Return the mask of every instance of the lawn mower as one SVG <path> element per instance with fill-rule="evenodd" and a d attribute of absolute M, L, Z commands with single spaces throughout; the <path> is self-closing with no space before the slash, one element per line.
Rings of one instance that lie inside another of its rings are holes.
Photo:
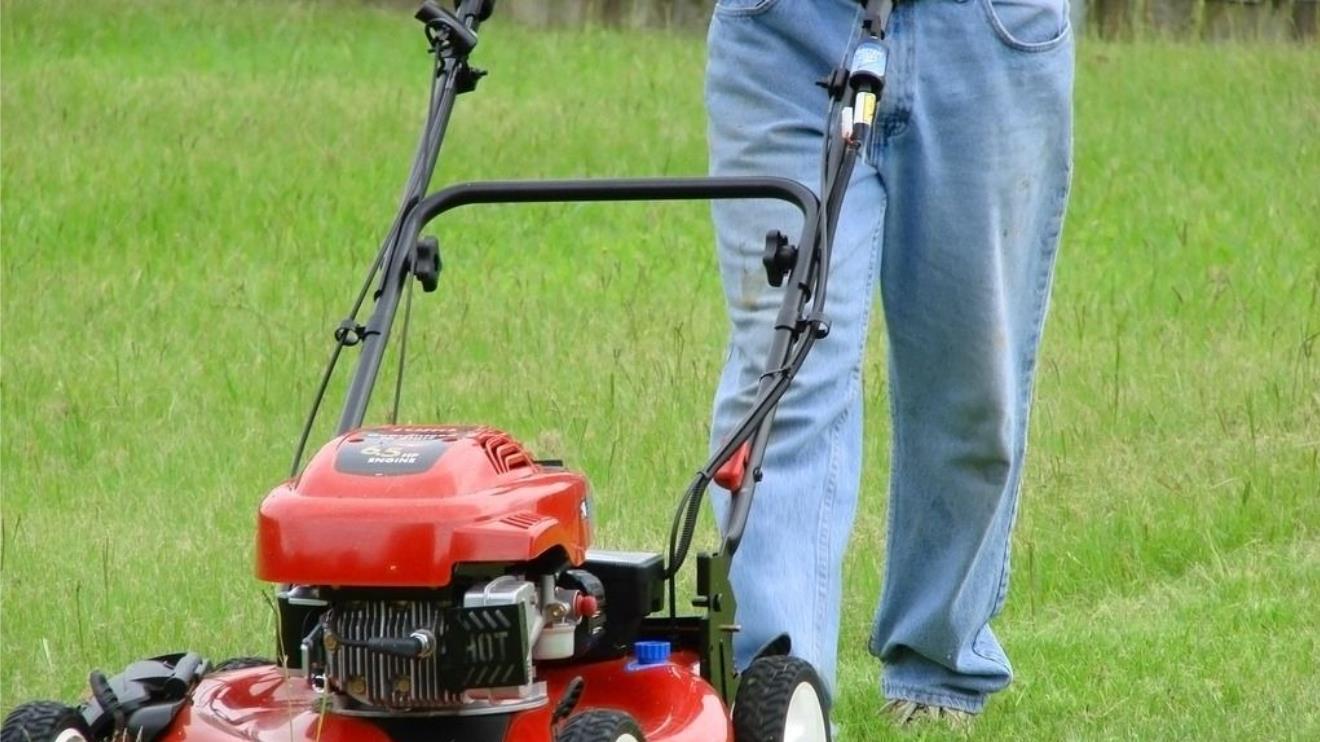
<path fill-rule="evenodd" d="M 275 585 L 278 626 L 274 657 L 210 661 L 191 651 L 134 662 L 118 675 L 91 672 L 86 700 L 76 707 L 50 702 L 23 703 L 5 718 L 2 742 L 76 742 L 80 740 L 556 742 L 817 742 L 830 740 L 829 699 L 813 667 L 792 655 L 787 635 L 768 643 L 741 672 L 733 663 L 736 601 L 727 576 L 752 507 L 776 407 L 815 343 L 829 334 L 825 310 L 832 235 L 854 163 L 870 132 L 884 78 L 883 30 L 891 5 L 862 2 L 861 31 L 843 64 L 821 81 L 830 98 L 819 193 L 795 181 L 773 176 L 470 182 L 426 193 L 455 99 L 475 89 L 486 72 L 468 64 L 480 24 L 493 12 L 493 0 L 460 0 L 451 11 L 429 0 L 418 11 L 434 61 L 428 113 L 400 207 L 346 319 L 334 330 L 334 347 L 299 440 L 289 478 L 263 499 L 257 521 L 256 576 Z M 593 551 L 592 491 L 586 478 L 557 461 L 540 459 L 507 433 L 486 426 L 398 424 L 398 387 L 387 424 L 363 425 L 400 304 L 405 342 L 413 284 L 434 292 L 441 268 L 439 241 L 421 231 L 440 215 L 466 205 L 500 203 L 754 198 L 783 200 L 800 210 L 804 227 L 795 242 L 775 229 L 766 234 L 763 262 L 770 285 L 784 288 L 770 350 L 754 402 L 686 487 L 670 530 L 666 553 Z M 719 549 L 695 557 L 695 615 L 680 610 L 676 582 L 691 547 L 704 493 L 713 481 L 733 494 Z M 335 436 L 302 466 L 303 453 L 338 359 L 354 346 L 359 353 Z M 357 319 L 369 296 L 374 306 L 364 325 Z"/>

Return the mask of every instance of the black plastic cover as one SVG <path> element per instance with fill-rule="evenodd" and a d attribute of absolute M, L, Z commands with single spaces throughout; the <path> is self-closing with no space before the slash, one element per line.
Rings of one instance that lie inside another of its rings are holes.
<path fill-rule="evenodd" d="M 604 633 L 588 656 L 594 658 L 617 657 L 627 653 L 638 635 L 642 620 L 647 616 L 663 609 L 664 601 L 663 558 L 658 554 L 634 552 L 619 552 L 590 550 L 581 569 L 594 575 L 602 584 L 606 600 Z"/>
<path fill-rule="evenodd" d="M 91 675 L 92 696 L 82 708 L 82 715 L 95 738 L 107 738 L 114 733 L 126 733 L 128 739 L 150 742 L 166 729 L 183 705 L 187 695 L 208 668 L 208 663 L 195 653 L 187 652 L 160 656 L 132 663 L 123 672 L 107 679 L 98 671 Z"/>

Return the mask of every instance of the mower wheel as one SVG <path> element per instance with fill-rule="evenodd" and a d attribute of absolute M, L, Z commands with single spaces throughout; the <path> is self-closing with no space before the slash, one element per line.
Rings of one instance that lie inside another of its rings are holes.
<path fill-rule="evenodd" d="M 6 717 L 0 729 L 0 742 L 89 742 L 93 738 L 78 710 L 58 702 L 37 701 L 23 704 L 13 709 Z"/>
<path fill-rule="evenodd" d="M 810 663 L 792 656 L 773 656 L 758 659 L 742 674 L 733 709 L 733 719 L 736 742 L 830 742 L 830 732 L 827 696 L 819 677 Z"/>
<path fill-rule="evenodd" d="M 208 674 L 250 668 L 276 665 L 277 663 L 273 660 L 261 657 L 235 657 L 227 659 L 216 664 L 208 670 Z"/>
<path fill-rule="evenodd" d="M 609 710 L 589 710 L 571 716 L 556 738 L 556 742 L 645 742 L 644 736 L 634 719 L 626 713 Z"/>

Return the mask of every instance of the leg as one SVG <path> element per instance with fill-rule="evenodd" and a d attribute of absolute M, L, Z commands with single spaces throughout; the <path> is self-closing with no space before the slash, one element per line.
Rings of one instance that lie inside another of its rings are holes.
<path fill-rule="evenodd" d="M 743 667 L 757 648 L 782 631 L 791 634 L 794 653 L 812 662 L 828 685 L 833 686 L 840 605 L 840 567 L 855 508 L 861 453 L 860 368 L 869 310 L 872 301 L 883 210 L 883 194 L 873 168 L 858 164 L 835 244 L 827 312 L 833 332 L 816 346 L 779 408 L 747 531 L 732 566 L 742 632 L 734 637 L 738 660 Z M 710 31 L 707 95 L 710 120 L 711 171 L 719 175 L 752 174 L 786 176 L 818 189 L 827 98 L 814 83 L 840 62 L 855 25 L 857 5 L 844 1 L 803 3 L 773 0 L 754 13 L 717 10 Z M 769 288 L 759 259 L 766 231 L 775 227 L 796 238 L 802 224 L 791 208 L 772 201 L 722 202 L 714 208 L 721 268 L 732 326 L 729 354 L 717 392 L 713 438 L 716 442 L 749 407 L 764 367 L 782 290 Z M 712 495 L 720 524 L 727 513 L 728 495 L 716 488 Z"/>
<path fill-rule="evenodd" d="M 870 647 L 883 661 L 886 696 L 975 712 L 1011 679 L 1011 667 L 988 624 L 1001 607 L 1007 585 L 1009 545 L 1023 460 L 1033 373 L 1069 180 L 1071 136 L 1072 47 L 1063 0 L 1037 0 L 1039 13 L 1024 12 L 1031 4 L 997 0 L 933 0 L 899 6 L 894 18 L 894 95 L 901 109 L 876 151 L 883 180 L 890 185 L 881 281 L 890 344 L 890 373 L 894 442 L 885 582 Z M 1009 22 L 1019 34 L 1033 34 L 1032 44 L 1008 35 Z"/>

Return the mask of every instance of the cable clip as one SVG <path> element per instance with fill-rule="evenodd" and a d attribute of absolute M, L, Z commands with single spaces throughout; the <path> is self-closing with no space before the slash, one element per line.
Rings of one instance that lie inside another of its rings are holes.
<path fill-rule="evenodd" d="M 355 320 L 350 318 L 341 322 L 334 332 L 334 338 L 341 345 L 347 347 L 351 347 L 360 343 L 366 334 L 366 327 L 362 325 L 357 324 Z"/>
<path fill-rule="evenodd" d="M 830 320 L 820 311 L 814 311 L 803 320 L 804 329 L 810 329 L 815 339 L 824 339 L 829 335 L 831 328 Z"/>

